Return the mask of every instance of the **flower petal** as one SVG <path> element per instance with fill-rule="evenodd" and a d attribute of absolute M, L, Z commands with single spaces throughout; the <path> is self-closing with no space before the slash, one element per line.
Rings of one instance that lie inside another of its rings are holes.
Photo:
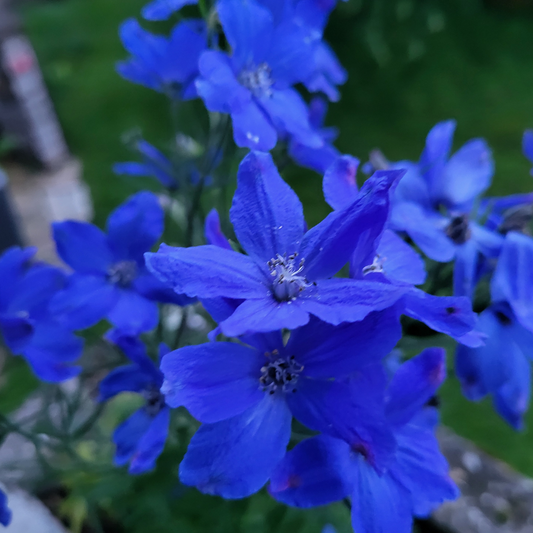
<path fill-rule="evenodd" d="M 126 365 L 118 367 L 113 370 L 100 382 L 99 389 L 99 401 L 105 401 L 123 392 L 134 392 L 141 393 L 153 381 L 151 375 L 147 374 L 137 365 Z"/>
<path fill-rule="evenodd" d="M 54 241 L 55 240 L 58 254 L 65 263 L 75 270 L 84 273 L 105 274 L 112 263 L 112 253 L 108 245 L 106 235 L 99 229 L 91 224 L 70 220 L 72 221 L 58 222 L 52 224 Z"/>
<path fill-rule="evenodd" d="M 157 304 L 149 300 L 132 290 L 124 289 L 117 289 L 117 299 L 115 304 L 110 310 L 107 315 L 107 319 L 116 327 L 130 334 L 136 334 L 154 329 L 157 325 L 159 318 L 159 310 Z"/>
<path fill-rule="evenodd" d="M 465 296 L 471 299 L 476 283 L 476 274 L 479 258 L 479 251 L 477 243 L 471 239 L 465 243 L 456 247 L 456 253 L 453 278 L 454 296 Z"/>
<path fill-rule="evenodd" d="M 241 162 L 237 177 L 237 187 L 230 212 L 230 217 L 240 244 L 252 258 L 265 264 L 278 255 L 289 255 L 298 251 L 304 232 L 304 221 L 302 205 L 294 192 L 279 175 L 270 154 L 251 151 Z"/>
<path fill-rule="evenodd" d="M 186 5 L 198 4 L 198 0 L 154 0 L 142 8 L 142 15 L 146 20 L 157 21 L 167 20 L 173 13 L 179 10 Z"/>
<path fill-rule="evenodd" d="M 219 214 L 217 210 L 214 207 L 208 214 L 205 220 L 205 237 L 208 244 L 213 245 L 232 250 L 232 248 L 227 238 L 222 231 Z"/>
<path fill-rule="evenodd" d="M 166 355 L 162 360 L 161 369 L 165 377 L 162 389 L 168 404 L 173 407 L 185 406 L 195 418 L 204 423 L 215 423 L 237 415 L 260 402 L 264 396 L 264 392 L 260 389 L 261 366 L 265 363 L 264 356 L 255 350 L 235 343 L 217 342 L 181 348 Z"/>
<path fill-rule="evenodd" d="M 337 158 L 333 164 L 325 171 L 323 182 L 323 191 L 326 202 L 334 209 L 340 209 L 347 206 L 357 199 L 358 192 L 358 188 L 356 180 L 356 175 L 360 162 L 358 159 L 348 155 L 344 155 Z"/>
<path fill-rule="evenodd" d="M 232 110 L 232 115 L 234 139 L 236 146 L 267 152 L 275 147 L 277 140 L 277 132 L 273 125 L 254 100 L 246 101 L 239 109 Z"/>
<path fill-rule="evenodd" d="M 178 248 L 162 245 L 157 253 L 149 253 L 145 255 L 147 267 L 156 277 L 179 293 L 184 293 L 191 297 L 212 298 L 222 296 L 230 298 L 258 298 L 265 297 L 268 293 L 268 288 L 265 284 L 265 276 L 247 256 L 215 246 L 210 245 L 187 248 Z"/>
<path fill-rule="evenodd" d="M 272 474 L 268 491 L 276 500 L 288 505 L 303 508 L 307 508 L 325 505 L 341 500 L 349 495 L 351 491 L 351 485 L 349 481 L 350 463 L 350 448 L 348 444 L 341 440 L 322 435 L 314 438 L 307 439 L 300 443 L 287 454 Z"/>
<path fill-rule="evenodd" d="M 183 484 L 197 487 L 203 493 L 220 496 L 227 499 L 235 499 L 248 497 L 261 489 L 268 480 L 273 470 L 283 457 L 290 438 L 291 428 L 291 415 L 282 397 L 266 395 L 260 403 L 237 416 L 219 423 L 202 425 L 190 442 L 187 453 L 180 466 L 180 479 Z"/>
<path fill-rule="evenodd" d="M 122 466 L 129 462 L 132 457 L 135 453 L 140 440 L 150 427 L 152 422 L 152 418 L 144 408 L 138 410 L 134 413 L 116 428 L 113 434 L 113 441 L 116 447 L 114 462 L 115 466 Z"/>

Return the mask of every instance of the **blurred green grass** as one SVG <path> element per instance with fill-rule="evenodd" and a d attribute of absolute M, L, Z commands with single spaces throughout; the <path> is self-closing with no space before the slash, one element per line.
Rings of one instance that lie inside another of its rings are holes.
<path fill-rule="evenodd" d="M 469 138 L 483 135 L 493 147 L 497 169 L 491 193 L 498 194 L 530 191 L 532 186 L 528 163 L 522 155 L 520 146 L 522 131 L 533 124 L 533 20 L 527 17 L 478 9 L 472 0 L 473 9 L 463 9 L 467 2 L 450 1 L 443 13 L 446 23 L 443 31 L 428 34 L 423 43 L 426 52 L 417 62 L 406 63 L 393 54 L 409 41 L 391 31 L 389 45 L 393 53 L 388 64 L 379 67 L 362 43 L 364 29 L 344 6 L 333 18 L 326 34 L 349 73 L 349 81 L 342 89 L 342 102 L 331 106 L 328 123 L 340 128 L 339 148 L 364 160 L 368 151 L 378 146 L 392 160 L 418 158 L 428 131 L 436 121 L 452 118 L 458 119 L 457 147 Z M 124 132 L 139 127 L 147 139 L 156 144 L 166 144 L 172 133 L 171 120 L 165 98 L 144 88 L 124 82 L 114 71 L 114 62 L 126 56 L 117 36 L 118 24 L 127 17 L 137 16 L 145 0 L 112 1 L 106 0 L 65 0 L 28 6 L 24 11 L 25 23 L 37 52 L 71 150 L 84 162 L 86 180 L 91 188 L 96 209 L 96 222 L 102 223 L 110 210 L 131 193 L 134 187 L 112 176 L 111 165 L 130 156 L 119 140 Z M 474 405 L 461 398 L 457 381 L 452 376 L 443 389 L 443 421 L 485 450 L 533 477 L 533 412 L 528 416 L 526 432 L 516 434 L 494 415 L 489 401 Z M 314 225 L 329 211 L 322 198 L 320 178 L 311 172 L 290 170 L 288 178 L 302 198 L 309 223 Z"/>

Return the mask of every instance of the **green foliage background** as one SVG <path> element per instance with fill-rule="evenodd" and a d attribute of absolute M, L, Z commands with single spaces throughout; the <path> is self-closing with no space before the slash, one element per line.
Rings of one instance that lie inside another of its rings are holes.
<path fill-rule="evenodd" d="M 327 123 L 340 127 L 339 148 L 364 160 L 368 151 L 378 146 L 392 160 L 417 159 L 432 124 L 449 117 L 458 119 L 457 146 L 471 137 L 484 136 L 493 148 L 497 167 L 492 194 L 531 191 L 529 165 L 520 152 L 522 130 L 533 125 L 533 19 L 530 12 L 486 10 L 479 0 L 420 1 L 414 0 L 352 0 L 341 4 L 333 16 L 326 35 L 350 74 L 339 103 L 331 105 Z M 123 19 L 137 15 L 145 0 L 64 0 L 31 5 L 23 11 L 25 23 L 38 55 L 71 150 L 84 162 L 84 176 L 92 190 L 97 223 L 102 223 L 110 210 L 138 188 L 136 183 L 113 176 L 110 166 L 131 156 L 120 140 L 123 133 L 139 127 L 146 138 L 158 146 L 169 146 L 174 122 L 164 97 L 123 80 L 114 72 L 114 63 L 125 56 L 116 31 Z M 183 450 L 181 442 L 172 442 L 159 462 L 158 472 L 133 479 L 122 470 L 109 470 L 104 474 L 73 472 L 62 479 L 72 490 L 65 511 L 72 519 L 77 513 L 89 517 L 95 532 L 99 530 L 92 513 L 98 503 L 117 531 L 166 533 L 171 532 L 318 532 L 327 521 L 337 526 L 339 533 L 350 532 L 347 510 L 341 504 L 308 512 L 277 506 L 264 492 L 246 501 L 226 502 L 186 490 L 177 483 L 176 470 Z M 490 453 L 533 477 L 533 412 L 529 416 L 525 433 L 514 433 L 494 414 L 488 401 L 473 405 L 462 398 L 453 372 L 442 391 L 443 421 Z M 310 171 L 290 170 L 287 177 L 301 196 L 309 224 L 315 224 L 329 211 L 322 198 L 320 177 Z M 7 412 L 21 402 L 27 391 L 13 385 L 25 382 L 19 360 L 8 365 L 1 392 L 0 410 Z M 173 117 L 184 131 L 195 133 L 194 113 L 202 113 L 201 105 L 192 104 L 193 111 L 182 109 Z M 168 27 L 146 24 L 147 28 L 163 31 Z M 435 346 L 440 339 L 431 338 L 428 343 Z"/>

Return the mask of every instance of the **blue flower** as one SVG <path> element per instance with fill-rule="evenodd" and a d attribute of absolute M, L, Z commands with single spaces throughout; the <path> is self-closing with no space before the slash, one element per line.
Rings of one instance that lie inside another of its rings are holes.
<path fill-rule="evenodd" d="M 311 147 L 320 148 L 323 140 L 309 125 L 307 106 L 293 85 L 306 79 L 313 70 L 312 54 L 314 44 L 307 39 L 305 30 L 289 19 L 275 25 L 271 12 L 252 0 L 221 0 L 218 4 L 218 13 L 226 37 L 232 51 L 231 56 L 219 51 L 207 51 L 202 54 L 199 64 L 201 76 L 196 82 L 198 93 L 209 111 L 230 114 L 233 124 L 234 140 L 238 146 L 267 151 L 275 146 L 279 134 L 292 136 L 300 143 Z"/>
<path fill-rule="evenodd" d="M 397 310 L 393 309 L 372 313 L 362 321 L 334 326 L 313 318 L 306 326 L 292 331 L 288 342 L 284 344 L 281 332 L 249 335 L 241 339 L 245 344 L 215 342 L 182 348 L 165 356 L 161 366 L 165 379 L 162 390 L 170 407 L 184 406 L 203 424 L 191 440 L 187 453 L 180 467 L 180 478 L 183 484 L 195 486 L 203 492 L 232 499 L 246 497 L 257 491 L 266 483 L 272 470 L 283 457 L 290 438 L 292 416 L 311 429 L 325 432 L 346 439 L 355 446 L 368 442 L 374 446 L 373 464 L 379 471 L 386 465 L 391 451 L 391 437 L 384 421 L 383 403 L 385 379 L 382 366 L 377 364 L 402 336 Z M 355 373 L 357 388 L 349 389 L 341 378 Z"/>
<path fill-rule="evenodd" d="M 204 20 L 196 19 L 185 20 L 177 24 L 169 38 L 152 34 L 142 29 L 138 22 L 134 19 L 129 19 L 122 24 L 120 34 L 123 45 L 132 57 L 126 61 L 120 62 L 117 66 L 118 73 L 131 82 L 140 84 L 173 97 L 179 97 L 184 100 L 196 97 L 195 79 L 198 75 L 198 62 L 200 55 L 207 47 L 207 34 Z"/>
<path fill-rule="evenodd" d="M 116 446 L 114 462 L 118 467 L 129 463 L 129 473 L 134 474 L 139 474 L 153 469 L 157 459 L 162 452 L 167 438 L 170 419 L 170 411 L 160 390 L 164 376 L 148 356 L 144 344 L 137 338 L 123 335 L 114 329 L 105 337 L 111 342 L 117 345 L 133 363 L 118 367 L 108 374 L 100 384 L 100 401 L 106 401 L 123 392 L 131 392 L 140 394 L 146 401 L 145 405 L 134 413 L 124 422 L 116 428 L 113 437 L 113 441 Z M 169 351 L 168 346 L 161 344 L 159 356 L 161 360 Z"/>
<path fill-rule="evenodd" d="M 60 269 L 39 263 L 30 266 L 29 262 L 36 250 L 32 248 L 23 249 L 11 248 L 0 257 L 0 332 L 5 343 L 13 354 L 23 356 L 31 366 L 36 375 L 44 381 L 59 382 L 79 374 L 80 368 L 71 365 L 81 354 L 83 343 L 65 324 L 65 317 L 52 311 L 50 307 L 51 299 L 64 287 L 66 276 Z"/>
<path fill-rule="evenodd" d="M 324 119 L 327 109 L 327 104 L 321 97 L 314 97 L 309 104 L 309 121 L 311 125 L 321 137 L 324 145 L 320 148 L 312 148 L 300 143 L 295 139 L 290 139 L 288 150 L 290 157 L 300 165 L 314 170 L 323 175 L 326 171 L 340 155 L 339 151 L 332 145 L 338 134 L 336 128 L 323 128 Z"/>
<path fill-rule="evenodd" d="M 52 305 L 53 309 L 67 315 L 69 326 L 74 329 L 85 329 L 106 318 L 115 326 L 133 334 L 153 329 L 157 324 L 159 316 L 157 302 L 185 305 L 191 303 L 190 299 L 176 294 L 165 287 L 145 269 L 143 254 L 159 240 L 163 231 L 163 212 L 155 195 L 148 192 L 141 192 L 134 195 L 111 214 L 107 222 L 107 235 L 95 226 L 88 223 L 73 221 L 53 223 L 53 231 L 58 253 L 62 260 L 75 271 L 65 290 L 56 295 Z"/>
<path fill-rule="evenodd" d="M 477 223 L 473 209 L 476 198 L 489 187 L 494 170 L 491 152 L 484 140 L 476 139 L 469 141 L 449 158 L 455 127 L 455 121 L 447 121 L 437 124 L 428 135 L 425 148 L 418 163 L 403 161 L 391 164 L 389 168 L 402 168 L 408 171 L 396 190 L 391 219 L 391 228 L 406 233 L 429 258 L 442 262 L 448 262 L 455 258 L 454 283 L 454 293 L 458 296 L 471 296 L 475 282 L 479 254 L 489 257 L 497 257 L 503 241 L 502 237 Z"/>
<path fill-rule="evenodd" d="M 6 494 L 0 488 L 0 524 L 6 527 L 10 524 L 12 516 L 11 510 L 9 508 Z"/>
<path fill-rule="evenodd" d="M 426 277 L 424 261 L 410 246 L 391 230 L 386 230 L 375 242 L 373 248 L 369 247 L 365 256 L 357 246 L 350 262 L 350 275 L 353 279 L 374 280 L 404 287 L 406 292 L 402 301 L 404 314 L 425 323 L 434 330 L 447 334 L 461 342 L 471 346 L 479 346 L 482 342 L 478 334 L 472 331 L 476 323 L 476 317 L 471 308 L 471 301 L 465 297 L 440 297 L 427 294 L 414 286 L 424 284 Z M 351 156 L 343 156 L 336 159 L 335 163 L 329 167 L 324 176 L 323 187 L 326 200 L 333 209 L 342 209 L 358 199 L 359 192 L 356 181 L 356 177 L 359 161 Z"/>
<path fill-rule="evenodd" d="M 330 503 L 351 496 L 353 529 L 358 533 L 375 533 L 380 532 L 411 533 L 413 516 L 427 516 L 432 509 L 444 501 L 456 498 L 458 493 L 456 486 L 448 475 L 448 466 L 438 447 L 434 432 L 436 421 L 436 409 L 423 406 L 434 394 L 445 376 L 445 352 L 441 349 L 431 348 L 401 366 L 389 385 L 386 413 L 397 444 L 395 456 L 384 473 L 376 471 L 371 461 L 373 450 L 371 443 L 355 446 L 349 442 L 324 435 L 305 440 L 289 452 L 272 475 L 269 491 L 278 501 L 297 507 L 313 507 Z"/>
<path fill-rule="evenodd" d="M 533 240 L 528 236 L 513 232 L 507 235 L 493 276 L 491 290 L 493 303 L 481 314 L 477 329 L 486 336 L 485 345 L 474 349 L 459 345 L 456 354 L 456 372 L 461 382 L 463 392 L 469 400 L 477 401 L 490 394 L 497 412 L 515 429 L 521 429 L 523 425 L 523 417 L 529 406 L 531 383 L 530 361 L 533 356 L 533 314 L 531 304 L 532 300 L 533 272 L 532 268 L 533 254 Z"/>
<path fill-rule="evenodd" d="M 231 316 L 221 323 L 222 331 L 229 336 L 237 336 L 249 332 L 263 332 L 286 328 L 292 329 L 307 323 L 311 314 L 331 324 L 361 320 L 371 312 L 384 309 L 394 304 L 406 291 L 403 287 L 363 280 L 329 279 L 345 265 L 356 248 L 364 255 L 380 236 L 387 220 L 389 208 L 389 190 L 402 175 L 401 171 L 379 172 L 365 184 L 358 199 L 346 208 L 335 212 L 309 231 L 305 232 L 302 207 L 295 193 L 280 177 L 269 154 L 251 152 L 241 163 L 237 177 L 238 183 L 230 214 L 237 238 L 248 256 L 216 246 L 209 245 L 190 248 L 173 248 L 163 244 L 157 253 L 146 255 L 148 268 L 163 282 L 178 292 L 201 298 L 231 298 L 243 301 Z"/>
<path fill-rule="evenodd" d="M 147 20 L 158 21 L 167 20 L 173 13 L 178 11 L 183 7 L 187 5 L 194 5 L 198 3 L 198 0 L 154 0 L 142 8 L 142 16 Z"/>
<path fill-rule="evenodd" d="M 118 163 L 113 166 L 114 174 L 147 177 L 151 177 L 156 179 L 166 188 L 172 190 L 177 188 L 178 184 L 175 178 L 175 172 L 172 162 L 163 154 L 157 149 L 146 141 L 140 140 L 134 145 L 142 157 L 143 162 L 132 162 Z"/>

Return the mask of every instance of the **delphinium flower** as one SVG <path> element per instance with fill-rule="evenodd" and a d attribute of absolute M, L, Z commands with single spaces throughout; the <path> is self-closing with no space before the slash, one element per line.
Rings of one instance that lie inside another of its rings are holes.
<path fill-rule="evenodd" d="M 434 433 L 438 415 L 435 408 L 425 406 L 445 377 L 445 353 L 443 349 L 431 348 L 399 367 L 390 383 L 387 394 L 386 415 L 397 444 L 396 451 L 384 471 L 376 471 L 372 463 L 374 450 L 371 443 L 354 447 L 350 442 L 324 435 L 305 440 L 290 451 L 272 474 L 269 491 L 272 496 L 283 503 L 299 507 L 313 507 L 331 503 L 351 496 L 353 529 L 357 533 L 411 533 L 413 516 L 427 516 L 432 509 L 446 500 L 456 499 L 458 490 L 449 476 L 447 462 L 441 454 Z"/>
<path fill-rule="evenodd" d="M 191 302 L 189 298 L 179 295 L 163 286 L 145 267 L 143 254 L 159 240 L 163 232 L 164 214 L 156 196 L 149 192 L 140 192 L 131 197 L 111 214 L 107 221 L 107 234 L 92 224 L 76 221 L 57 222 L 52 225 L 58 253 L 62 260 L 74 270 L 67 287 L 53 299 L 53 308 L 68 315 L 68 322 L 73 329 L 83 329 L 91 326 L 104 318 L 120 329 L 133 333 L 151 330 L 157 325 L 159 314 L 157 302 L 185 305 Z"/>
<path fill-rule="evenodd" d="M 8 504 L 7 496 L 4 491 L 0 490 L 0 524 L 6 527 L 10 524 L 12 516 L 11 510 L 9 509 Z"/>
<path fill-rule="evenodd" d="M 402 336 L 397 310 L 393 308 L 369 314 L 363 321 L 333 326 L 314 318 L 304 327 L 292 331 L 286 344 L 281 332 L 247 335 L 238 342 L 215 342 L 182 348 L 166 355 L 161 365 L 165 380 L 161 389 L 171 407 L 185 406 L 203 424 L 193 437 L 180 467 L 181 483 L 197 487 L 200 491 L 232 499 L 247 497 L 260 489 L 267 481 L 272 470 L 283 457 L 291 435 L 292 416 L 312 430 L 321 431 L 349 440 L 355 447 L 371 443 L 374 448 L 373 462 L 381 469 L 391 453 L 392 438 L 384 421 L 383 402 L 385 381 L 382 366 L 377 364 Z M 348 390 L 342 378 L 353 374 L 358 388 Z"/>
<path fill-rule="evenodd" d="M 345 265 L 357 247 L 364 256 L 382 234 L 388 216 L 390 189 L 402 175 L 402 171 L 378 172 L 365 183 L 357 200 L 344 209 L 335 212 L 309 231 L 305 232 L 302 206 L 294 192 L 281 178 L 269 154 L 254 152 L 247 155 L 239 167 L 236 190 L 230 216 L 238 241 L 249 256 L 213 245 L 179 248 L 162 245 L 157 253 L 146 254 L 148 267 L 163 283 L 181 293 L 200 298 L 232 298 L 242 301 L 233 314 L 219 325 L 227 336 L 236 336 L 249 332 L 263 332 L 305 325 L 312 314 L 331 324 L 361 320 L 371 312 L 392 306 L 405 292 L 404 287 L 373 281 L 331 278 Z"/>
<path fill-rule="evenodd" d="M 491 151 L 483 139 L 475 139 L 468 142 L 450 157 L 450 153 L 456 122 L 450 120 L 436 125 L 427 136 L 425 148 L 418 163 L 402 161 L 389 164 L 390 168 L 403 168 L 407 170 L 406 175 L 396 190 L 390 225 L 392 229 L 406 233 L 429 258 L 443 263 L 455 259 L 454 278 L 454 294 L 471 296 L 480 253 L 487 257 L 497 257 L 503 240 L 500 235 L 484 227 L 476 221 L 475 204 L 479 196 L 489 187 L 494 170 Z"/>
<path fill-rule="evenodd" d="M 142 157 L 142 162 L 130 162 L 118 163 L 113 166 L 114 174 L 155 178 L 158 181 L 166 188 L 170 190 L 176 189 L 178 185 L 175 176 L 174 168 L 172 163 L 163 153 L 146 141 L 142 139 L 135 143 L 135 148 Z"/>
<path fill-rule="evenodd" d="M 129 473 L 138 474 L 154 469 L 157 459 L 163 450 L 167 438 L 170 419 L 170 410 L 160 390 L 163 380 L 163 374 L 148 356 L 144 345 L 138 338 L 125 335 L 113 329 L 106 337 L 111 342 L 117 345 L 132 362 L 128 365 L 117 367 L 106 376 L 100 384 L 100 401 L 106 401 L 123 392 L 137 393 L 145 399 L 145 404 L 114 430 L 113 439 L 116 449 L 114 461 L 118 467 L 129 463 Z M 171 350 L 162 343 L 159 352 L 160 359 Z"/>
<path fill-rule="evenodd" d="M 21 249 L 15 247 L 8 250 L 0 258 L 0 333 L 6 345 L 13 354 L 23 356 L 30 365 L 37 376 L 44 381 L 57 382 L 71 378 L 79 373 L 80 368 L 71 364 L 81 355 L 83 343 L 65 324 L 65 317 L 52 311 L 50 307 L 51 299 L 65 286 L 66 274 L 57 268 L 40 263 L 29 264 L 36 250 L 32 248 Z"/>
<path fill-rule="evenodd" d="M 310 168 L 322 174 L 331 166 L 340 155 L 339 151 L 332 144 L 338 134 L 336 128 L 327 127 L 323 127 L 324 119 L 327 109 L 327 104 L 325 100 L 319 97 L 314 97 L 309 104 L 309 122 L 322 138 L 324 145 L 320 148 L 311 148 L 298 142 L 295 138 L 289 140 L 288 152 L 291 157 L 298 165 Z"/>
<path fill-rule="evenodd" d="M 426 278 L 424 262 L 414 249 L 391 230 L 385 230 L 379 239 L 375 240 L 374 247 L 367 248 L 366 255 L 356 248 L 350 262 L 350 276 L 355 279 L 374 280 L 404 287 L 406 291 L 402 301 L 404 314 L 425 323 L 434 330 L 447 334 L 461 342 L 475 347 L 482 343 L 480 336 L 472 331 L 476 323 L 476 316 L 473 312 L 470 300 L 466 297 L 439 297 L 428 294 L 415 287 L 424 283 Z M 341 156 L 325 173 L 323 187 L 326 200 L 333 209 L 342 209 L 356 200 L 360 193 L 356 181 L 356 177 L 359 161 L 351 156 Z"/>
<path fill-rule="evenodd" d="M 197 94 L 194 82 L 198 74 L 198 59 L 207 46 L 207 33 L 204 21 L 200 19 L 190 19 L 179 22 L 173 30 L 169 38 L 152 34 L 143 29 L 135 19 L 129 19 L 122 24 L 120 33 L 123 44 L 132 57 L 117 64 L 117 72 L 126 79 L 130 81 L 167 94 L 172 97 L 178 97 L 185 100 L 195 98 Z"/>
<path fill-rule="evenodd" d="M 217 5 L 218 14 L 226 38 L 231 48 L 231 54 L 213 50 L 207 51 L 201 55 L 199 63 L 200 76 L 196 82 L 198 93 L 203 100 L 208 110 L 232 115 L 234 141 L 238 146 L 267 151 L 275 147 L 279 134 L 292 136 L 300 143 L 315 148 L 320 148 L 323 142 L 319 134 L 315 132 L 309 123 L 307 105 L 293 86 L 305 80 L 313 70 L 312 56 L 314 43 L 307 39 L 306 31 L 289 18 L 276 25 L 270 11 L 253 0 L 220 0 Z"/>
<path fill-rule="evenodd" d="M 492 304 L 481 315 L 476 329 L 486 335 L 485 344 L 475 349 L 459 346 L 456 353 L 456 372 L 461 382 L 463 392 L 468 399 L 476 401 L 488 395 L 492 395 L 494 405 L 497 412 L 515 429 L 521 429 L 523 425 L 523 417 L 529 406 L 531 383 L 530 361 L 533 356 L 533 289 L 533 240 L 528 236 L 511 231 L 507 236 L 491 282 Z"/>

